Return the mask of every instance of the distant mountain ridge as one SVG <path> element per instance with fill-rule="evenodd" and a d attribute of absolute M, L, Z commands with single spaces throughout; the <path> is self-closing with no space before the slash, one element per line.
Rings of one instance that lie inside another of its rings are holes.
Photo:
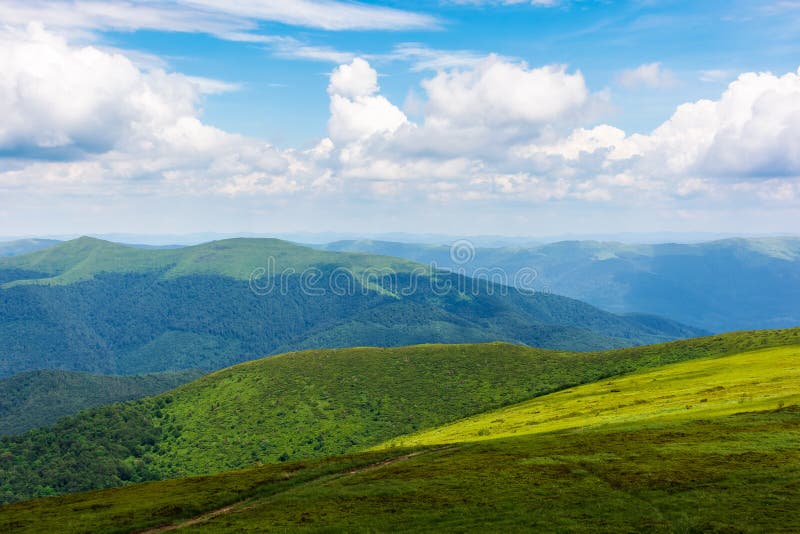
<path fill-rule="evenodd" d="M 641 245 L 590 241 L 567 241 L 532 246 L 491 248 L 477 247 L 467 262 L 454 261 L 449 246 L 371 241 L 343 241 L 322 246 L 325 250 L 358 251 L 393 255 L 444 268 L 457 269 L 470 276 L 478 269 L 501 269 L 512 273 L 524 268 L 536 270 L 537 275 L 534 287 L 581 300 L 614 313 L 640 312 L 663 316 L 713 331 L 790 327 L 800 324 L 800 237 L 776 237 L 772 238 L 736 238 L 702 243 Z"/>
<path fill-rule="evenodd" d="M 57 240 L 32 238 L 30 239 L 21 239 L 17 240 L 0 242 L 0 257 L 6 257 L 19 255 L 44 249 L 57 244 L 61 242 Z"/>
<path fill-rule="evenodd" d="M 235 239 L 176 249 L 142 249 L 90 238 L 80 238 L 25 255 L 0 259 L 0 377 L 35 369 L 58 369 L 118 374 L 145 373 L 184 369 L 212 370 L 266 355 L 300 349 L 365 345 L 392 346 L 433 342 L 450 343 L 504 341 L 565 350 L 596 350 L 650 343 L 703 334 L 701 330 L 661 318 L 613 315 L 572 299 L 541 293 L 528 295 L 485 280 L 474 281 L 454 273 L 436 272 L 417 262 L 383 255 L 322 251 L 272 239 Z M 272 287 L 265 295 L 259 283 Z"/>

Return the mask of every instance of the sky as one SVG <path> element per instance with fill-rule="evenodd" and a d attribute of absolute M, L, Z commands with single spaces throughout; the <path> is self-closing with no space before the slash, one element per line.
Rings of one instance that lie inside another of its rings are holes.
<path fill-rule="evenodd" d="M 725 1 L 461 0 L 356 3 L 337 0 L 81 0 L 2 0 L 0 14 L 0 236 L 130 233 L 136 234 L 338 232 L 367 235 L 390 232 L 438 234 L 531 236 L 604 233 L 704 232 L 751 235 L 800 233 L 800 0 Z"/>

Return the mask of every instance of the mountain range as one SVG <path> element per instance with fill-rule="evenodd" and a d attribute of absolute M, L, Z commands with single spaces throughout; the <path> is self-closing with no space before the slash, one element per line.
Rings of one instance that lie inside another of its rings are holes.
<path fill-rule="evenodd" d="M 310 348 L 504 341 L 560 350 L 600 350 L 702 335 L 703 330 L 658 317 L 637 314 L 615 315 L 570 298 L 539 292 L 528 294 L 488 280 L 475 280 L 460 274 L 437 270 L 413 261 L 374 254 L 323 251 L 272 239 L 234 239 L 181 248 L 145 249 L 82 237 L 30 253 L 0 259 L 0 376 L 9 376 L 22 371 L 48 369 L 125 374 L 191 369 L 212 370 L 272 354 Z"/>
<path fill-rule="evenodd" d="M 694 244 L 658 244 L 648 245 L 590 241 L 566 241 L 539 245 L 504 247 L 473 247 L 467 242 L 459 242 L 455 246 L 416 244 L 363 240 L 337 242 L 322 246 L 325 250 L 356 251 L 396 256 L 457 271 L 469 276 L 502 271 L 513 284 L 515 274 L 525 269 L 536 272 L 535 279 L 526 278 L 532 288 L 571 297 L 615 313 L 639 312 L 663 316 L 715 332 L 749 329 L 790 327 L 800 324 L 800 237 L 775 237 L 771 238 L 728 239 Z"/>

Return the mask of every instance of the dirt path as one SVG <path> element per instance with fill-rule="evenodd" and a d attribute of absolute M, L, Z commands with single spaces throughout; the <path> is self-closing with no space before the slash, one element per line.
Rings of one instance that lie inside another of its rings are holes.
<path fill-rule="evenodd" d="M 247 502 L 247 499 L 204 514 L 178 524 L 168 525 L 145 531 L 141 534 L 154 534 L 164 532 L 172 531 L 206 522 L 214 518 L 228 513 L 239 506 Z M 242 510 L 249 508 L 245 507 Z"/>
<path fill-rule="evenodd" d="M 392 464 L 397 462 L 406 460 L 420 455 L 431 451 L 420 451 L 388 459 L 368 465 L 363 467 L 350 470 L 343 473 L 344 474 L 355 474 L 380 467 Z M 443 450 L 442 448 L 437 450 Z"/>
<path fill-rule="evenodd" d="M 198 516 L 183 522 L 159 527 L 141 532 L 140 534 L 155 534 L 172 531 L 197 525 L 211 520 L 219 516 L 224 515 L 233 511 L 243 511 L 255 507 L 254 503 L 248 506 L 245 505 L 253 499 L 245 499 L 243 500 Z M 363 467 L 352 469 L 332 476 L 339 476 L 356 474 L 407 460 L 427 453 L 444 451 L 454 448 L 454 446 L 450 446 L 435 449 L 419 451 L 384 460 Z"/>

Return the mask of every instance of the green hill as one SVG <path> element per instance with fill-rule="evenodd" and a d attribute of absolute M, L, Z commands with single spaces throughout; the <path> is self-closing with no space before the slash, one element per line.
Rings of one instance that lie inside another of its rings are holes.
<path fill-rule="evenodd" d="M 10 378 L 0 379 L 0 436 L 18 434 L 34 428 L 51 425 L 64 416 L 73 415 L 85 409 L 148 396 L 163 392 L 195 379 L 203 374 L 198 371 L 185 371 L 145 375 L 121 376 L 111 376 L 65 371 L 44 370 L 21 373 Z"/>
<path fill-rule="evenodd" d="M 39 277 L 6 282 L 6 287 L 30 283 L 57 285 L 91 279 L 98 275 L 112 273 L 158 273 L 160 280 L 195 275 L 217 275 L 239 280 L 249 280 L 254 269 L 267 266 L 267 257 L 273 257 L 279 270 L 293 269 L 299 272 L 309 268 L 332 264 L 358 274 L 370 268 L 407 272 L 421 266 L 417 262 L 392 257 L 361 253 L 345 253 L 321 251 L 274 239 L 237 238 L 187 247 L 164 249 L 141 248 L 83 236 L 40 251 L 5 259 L 0 262 L 0 269 L 13 269 L 41 273 Z"/>
<path fill-rule="evenodd" d="M 0 528 L 9 532 L 63 531 L 152 532 L 157 527 L 213 532 L 376 531 L 712 532 L 794 532 L 800 529 L 798 481 L 800 477 L 800 414 L 798 382 L 800 345 L 687 361 L 561 391 L 416 436 L 405 442 L 428 444 L 417 448 L 395 448 L 397 440 L 378 450 L 318 460 L 271 465 L 212 476 L 173 480 L 13 504 L 0 508 Z M 731 347 L 746 334 L 712 342 L 697 340 L 698 347 Z M 741 343 L 748 348 L 776 338 L 759 334 L 759 338 Z M 672 349 L 653 347 L 655 351 L 671 355 Z"/>
<path fill-rule="evenodd" d="M 537 275 L 534 286 L 583 301 L 615 313 L 643 312 L 667 317 L 716 332 L 746 329 L 791 327 L 800 324 L 800 237 L 777 237 L 772 238 L 730 239 L 694 244 L 662 244 L 646 245 L 588 241 L 569 241 L 531 246 L 477 247 L 467 263 L 456 263 L 450 254 L 450 247 L 366 240 L 336 242 L 322 247 L 327 250 L 358 251 L 402 257 L 428 264 L 434 263 L 441 268 L 460 269 L 469 276 L 487 269 L 501 269 L 512 275 L 522 269 L 534 269 Z"/>
<path fill-rule="evenodd" d="M 719 356 L 751 350 L 800 344 L 800 329 L 741 333 L 597 353 L 573 353 L 542 350 L 500 343 L 480 345 L 430 345 L 389 349 L 362 348 L 294 353 L 236 365 L 155 397 L 86 411 L 75 417 L 63 419 L 52 427 L 0 440 L 0 499 L 6 501 L 178 476 L 212 473 L 260 464 L 341 454 L 372 447 L 398 436 L 433 428 L 473 415 L 574 386 L 638 370 L 710 356 Z"/>
<path fill-rule="evenodd" d="M 176 249 L 142 249 L 83 237 L 22 256 L 0 259 L 0 377 L 35 369 L 62 369 L 107 374 L 147 373 L 185 369 L 213 370 L 272 354 L 307 348 L 504 341 L 563 350 L 601 350 L 701 335 L 703 331 L 667 320 L 641 316 L 616 316 L 571 299 L 548 294 L 527 295 L 487 281 L 478 282 L 452 273 L 432 273 L 419 263 L 384 256 L 320 251 L 272 239 L 235 239 Z"/>

